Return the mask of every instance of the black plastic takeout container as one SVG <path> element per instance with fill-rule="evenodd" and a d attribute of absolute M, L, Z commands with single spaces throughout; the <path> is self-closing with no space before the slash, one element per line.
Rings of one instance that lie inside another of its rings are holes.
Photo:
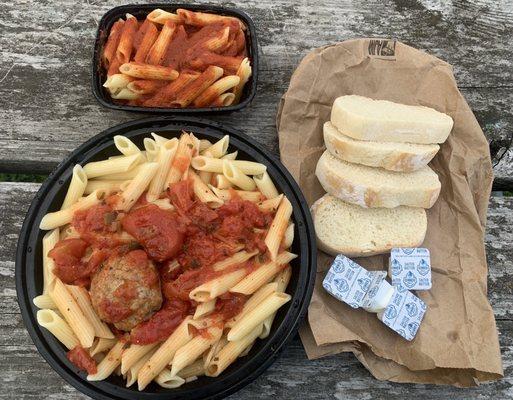
<path fill-rule="evenodd" d="M 285 344 L 296 333 L 298 324 L 305 314 L 312 294 L 316 268 L 316 246 L 313 225 L 308 206 L 297 184 L 282 163 L 252 139 L 236 130 L 204 119 L 171 116 L 167 117 L 152 117 L 122 124 L 109 129 L 97 135 L 72 152 L 56 169 L 43 184 L 31 204 L 21 230 L 17 248 L 15 274 L 18 300 L 25 325 L 39 352 L 53 368 L 68 382 L 82 392 L 96 399 L 211 399 L 223 397 L 240 389 L 252 381 L 274 362 Z M 164 389 L 153 383 L 142 392 L 138 392 L 135 385 L 130 388 L 125 388 L 125 382 L 121 377 L 111 376 L 107 381 L 87 382 L 85 373 L 79 371 L 66 359 L 66 349 L 45 329 L 38 326 L 36 318 L 37 309 L 31 300 L 42 291 L 43 284 L 42 267 L 42 238 L 45 233 L 37 228 L 45 213 L 59 210 L 71 178 L 73 166 L 77 163 L 84 165 L 88 162 L 107 158 L 118 153 L 112 140 L 115 135 L 125 135 L 141 147 L 143 138 L 154 132 L 167 137 L 177 137 L 183 129 L 192 132 L 199 138 L 214 141 L 226 134 L 230 135 L 230 151 L 238 150 L 239 158 L 258 161 L 266 165 L 269 174 L 279 190 L 287 196 L 293 207 L 293 220 L 295 224 L 295 238 L 291 251 L 300 256 L 291 262 L 293 273 L 287 292 L 292 295 L 292 300 L 279 310 L 268 338 L 257 341 L 247 356 L 240 358 L 217 378 L 202 377 L 177 389 Z"/>
<path fill-rule="evenodd" d="M 131 111 L 166 114 L 201 113 L 212 114 L 228 112 L 239 110 L 247 106 L 256 94 L 258 71 L 258 49 L 256 31 L 253 21 L 247 14 L 238 9 L 213 5 L 201 4 L 186 4 L 156 3 L 154 4 L 138 4 L 118 6 L 108 11 L 100 20 L 95 41 L 92 65 L 92 90 L 96 98 L 103 106 L 113 109 L 125 111 Z M 252 74 L 245 86 L 239 104 L 223 107 L 190 108 L 167 108 L 132 106 L 115 104 L 106 89 L 102 86 L 106 79 L 106 72 L 101 65 L 100 55 L 112 26 L 120 17 L 124 19 L 127 12 L 140 20 L 146 17 L 150 12 L 157 8 L 173 13 L 178 7 L 193 11 L 208 12 L 216 14 L 236 17 L 242 20 L 247 27 L 246 32 L 246 42 L 248 54 L 252 69 Z"/>

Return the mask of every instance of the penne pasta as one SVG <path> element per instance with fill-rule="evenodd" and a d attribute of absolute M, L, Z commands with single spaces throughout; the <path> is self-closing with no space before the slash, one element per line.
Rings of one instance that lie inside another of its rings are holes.
<path fill-rule="evenodd" d="M 147 354 L 152 354 L 151 351 L 157 347 L 159 343 L 150 343 L 152 344 L 142 345 L 133 344 L 123 352 L 121 359 L 121 372 L 124 376 L 129 370 L 131 368 Z"/>
<path fill-rule="evenodd" d="M 37 308 L 42 309 L 55 309 L 57 308 L 55 304 L 51 298 L 48 294 L 43 294 L 33 298 L 33 303 Z"/>
<path fill-rule="evenodd" d="M 122 64 L 119 68 L 120 72 L 124 74 L 135 78 L 144 79 L 149 79 L 166 80 L 171 81 L 176 79 L 180 75 L 177 71 L 169 67 L 162 66 L 158 65 L 154 65 L 146 64 L 138 62 L 130 62 Z"/>
<path fill-rule="evenodd" d="M 167 389 L 172 389 L 177 388 L 181 386 L 186 383 L 185 379 L 177 375 L 172 375 L 169 369 L 165 368 L 159 373 L 155 379 L 155 382 L 161 386 Z"/>
<path fill-rule="evenodd" d="M 127 181 L 117 180 L 89 180 L 84 192 L 87 195 L 97 190 L 103 191 L 107 195 L 111 194 L 115 192 L 120 191 L 123 184 L 126 184 Z"/>
<path fill-rule="evenodd" d="M 93 344 L 89 350 L 91 357 L 109 350 L 117 343 L 118 339 L 114 338 L 110 339 L 104 338 L 95 338 Z"/>
<path fill-rule="evenodd" d="M 138 26 L 138 20 L 132 16 L 127 18 L 123 26 L 116 51 L 116 58 L 120 64 L 127 63 L 130 59 L 132 53 L 133 47 L 133 42 Z"/>
<path fill-rule="evenodd" d="M 243 351 L 247 349 L 258 337 L 262 331 L 262 324 L 260 324 L 251 329 L 248 334 L 237 340 L 229 341 L 212 360 L 206 367 L 205 370 L 207 376 L 215 377 L 220 375 L 223 371 L 239 357 Z"/>
<path fill-rule="evenodd" d="M 191 317 L 187 317 L 175 330 L 164 343 L 163 342 L 151 357 L 144 365 L 139 372 L 138 377 L 138 389 L 143 390 L 173 359 L 177 350 L 181 348 L 192 339 L 188 324 Z"/>
<path fill-rule="evenodd" d="M 114 59 L 123 27 L 125 21 L 121 19 L 115 22 L 111 28 L 105 45 L 103 49 L 102 56 L 102 62 L 104 66 L 108 69 L 111 62 Z"/>
<path fill-rule="evenodd" d="M 226 153 L 228 149 L 229 143 L 229 135 L 225 135 L 219 140 L 215 143 L 213 144 L 202 152 L 202 156 L 208 152 L 213 158 L 219 158 L 223 157 Z"/>
<path fill-rule="evenodd" d="M 224 27 L 217 36 L 216 36 L 207 40 L 200 44 L 206 49 L 213 52 L 218 52 L 227 46 L 230 33 L 230 27 Z"/>
<path fill-rule="evenodd" d="M 222 174 L 216 174 L 213 178 L 213 186 L 220 190 L 227 189 L 233 188 L 233 186 L 231 182 Z M 227 195 L 231 198 L 230 194 Z"/>
<path fill-rule="evenodd" d="M 171 374 L 172 376 L 176 375 L 184 368 L 190 365 L 205 351 L 213 344 L 218 341 L 222 334 L 222 329 L 216 326 L 210 326 L 204 334 L 198 335 L 177 350 L 173 358 L 171 366 Z"/>
<path fill-rule="evenodd" d="M 99 318 L 92 306 L 88 291 L 82 287 L 71 285 L 66 285 L 67 289 L 82 311 L 85 317 L 93 327 L 94 331 L 96 337 L 108 339 L 112 339 L 115 337 L 107 325 Z"/>
<path fill-rule="evenodd" d="M 123 89 L 127 88 L 129 83 L 135 79 L 125 74 L 117 73 L 107 77 L 106 81 L 103 85 L 111 94 L 115 94 L 119 92 Z"/>
<path fill-rule="evenodd" d="M 213 173 L 212 172 L 204 171 L 198 171 L 198 175 L 202 181 L 204 183 L 208 185 L 211 181 Z M 211 153 L 207 152 L 206 152 L 204 156 L 207 157 L 212 157 Z M 198 151 L 198 154 L 201 149 L 201 142 L 200 140 Z"/>
<path fill-rule="evenodd" d="M 52 299 L 68 324 L 78 339 L 82 347 L 87 348 L 92 345 L 95 335 L 94 327 L 92 325 L 87 319 L 80 307 L 71 295 L 64 284 L 59 279 L 55 279 L 53 285 L 49 293 Z"/>
<path fill-rule="evenodd" d="M 242 94 L 243 89 L 245 85 L 251 76 L 252 72 L 252 69 L 248 58 L 243 59 L 238 68 L 236 75 L 240 78 L 238 84 L 234 87 L 233 92 L 235 96 L 234 102 L 239 102 Z"/>
<path fill-rule="evenodd" d="M 220 206 L 224 204 L 223 200 L 219 199 L 212 191 L 200 178 L 192 169 L 189 169 L 188 176 L 192 180 L 193 184 L 193 189 L 196 196 L 201 202 L 205 203 L 211 207 L 211 208 L 215 208 Z"/>
<path fill-rule="evenodd" d="M 222 76 L 224 72 L 222 68 L 215 66 L 209 66 L 203 73 L 191 82 L 176 93 L 175 98 L 171 104 L 171 106 L 178 107 L 185 107 L 192 103 L 198 96 Z"/>
<path fill-rule="evenodd" d="M 209 140 L 205 139 L 201 139 L 200 142 L 200 149 L 199 147 L 200 152 L 202 152 L 212 146 L 212 144 Z"/>
<path fill-rule="evenodd" d="M 91 179 L 96 177 L 115 174 L 128 171 L 138 164 L 141 160 L 139 154 L 132 154 L 134 155 L 101 161 L 91 162 L 84 166 L 83 169 L 86 174 L 88 179 Z M 120 178 L 106 177 L 103 179 L 128 179 L 126 178 Z"/>
<path fill-rule="evenodd" d="M 54 281 L 55 277 L 53 271 L 55 267 L 55 263 L 53 259 L 47 255 L 51 251 L 60 239 L 60 234 L 59 229 L 53 229 L 45 234 L 42 241 L 43 255 L 43 294 L 47 294 L 50 286 Z M 47 308 L 52 308 L 50 307 L 44 307 Z"/>
<path fill-rule="evenodd" d="M 190 299 L 199 302 L 207 302 L 227 292 L 246 276 L 246 272 L 245 267 L 237 270 L 230 272 L 215 278 L 197 287 L 191 291 L 189 295 Z"/>
<path fill-rule="evenodd" d="M 150 22 L 147 27 L 141 42 L 135 54 L 134 59 L 135 62 L 141 63 L 145 62 L 146 59 L 152 47 L 156 41 L 159 35 L 159 32 L 157 28 L 154 24 Z M 149 21 L 150 20 L 146 20 L 145 23 Z"/>
<path fill-rule="evenodd" d="M 228 160 L 223 160 L 223 174 L 234 186 L 238 187 L 243 190 L 248 191 L 253 191 L 256 187 L 255 182 L 241 171 L 234 163 L 234 161 Z"/>
<path fill-rule="evenodd" d="M 176 97 L 176 94 L 193 81 L 199 77 L 199 74 L 181 73 L 177 79 L 171 82 L 167 85 L 161 89 L 152 97 L 144 102 L 144 106 L 149 106 L 162 107 L 171 106 L 172 102 Z"/>
<path fill-rule="evenodd" d="M 153 138 L 153 139 L 157 145 L 158 146 L 160 146 L 166 143 L 171 140 L 179 140 L 176 138 L 168 139 L 168 138 L 161 136 L 153 132 L 152 131 L 151 135 Z"/>
<path fill-rule="evenodd" d="M 194 148 L 194 144 L 190 136 L 184 133 L 180 138 L 178 145 L 178 147 L 166 180 L 168 185 L 178 182 L 189 168 L 190 162 Z"/>
<path fill-rule="evenodd" d="M 204 375 L 205 373 L 204 363 L 203 360 L 199 359 L 190 365 L 184 368 L 180 371 L 180 376 L 184 379 L 188 379 L 194 377 L 198 377 Z"/>
<path fill-rule="evenodd" d="M 259 202 L 257 205 L 261 211 L 266 212 L 273 212 L 277 211 L 278 208 L 281 203 L 284 194 L 280 194 L 279 196 Z"/>
<path fill-rule="evenodd" d="M 119 74 L 119 67 L 121 64 L 119 60 L 115 57 L 114 57 L 109 66 L 107 73 L 107 78 L 113 75 Z M 112 93 L 118 93 L 116 92 L 112 92 L 111 95 L 112 97 Z"/>
<path fill-rule="evenodd" d="M 213 344 L 207 352 L 203 353 L 203 370 L 204 370 L 206 366 L 210 364 L 216 355 L 220 352 L 222 348 L 228 344 L 228 341 L 225 335 L 222 335 L 219 340 Z M 183 375 L 183 369 L 180 374 Z"/>
<path fill-rule="evenodd" d="M 257 203 L 261 201 L 262 197 L 261 193 L 257 191 L 251 192 L 253 191 L 247 191 L 230 189 L 226 190 L 216 188 L 210 185 L 210 189 L 215 193 L 217 197 L 224 201 L 227 201 L 231 199 L 235 196 L 239 197 L 243 200 L 245 200 Z"/>
<path fill-rule="evenodd" d="M 133 100 L 137 99 L 140 95 L 139 94 L 132 91 L 127 88 L 125 88 L 120 90 L 120 91 L 116 93 L 112 93 L 111 96 L 113 99 L 124 100 Z"/>
<path fill-rule="evenodd" d="M 224 107 L 229 106 L 233 104 L 235 100 L 235 95 L 232 93 L 223 93 L 215 99 L 214 100 L 210 105 L 213 107 Z"/>
<path fill-rule="evenodd" d="M 75 212 L 80 210 L 89 208 L 98 203 L 104 198 L 105 193 L 99 190 L 93 192 L 70 207 L 66 209 L 46 214 L 42 219 L 39 226 L 40 230 L 50 230 L 70 223 L 72 219 Z"/>
<path fill-rule="evenodd" d="M 97 366 L 97 371 L 95 374 L 91 374 L 87 376 L 87 381 L 96 381 L 103 380 L 110 376 L 116 369 L 120 364 L 123 351 L 124 347 L 126 343 L 122 340 L 118 340 L 116 344 L 111 348 L 109 352 L 106 356 Z"/>
<path fill-rule="evenodd" d="M 212 265 L 212 269 L 215 271 L 221 271 L 226 269 L 235 265 L 243 264 L 254 256 L 258 254 L 258 250 L 252 252 L 242 251 L 238 252 L 231 256 L 223 260 L 219 261 Z"/>
<path fill-rule="evenodd" d="M 117 209 L 125 212 L 129 210 L 147 188 L 157 171 L 158 167 L 158 163 L 154 162 L 143 164 L 139 172 L 120 195 L 119 200 L 116 206 Z"/>
<path fill-rule="evenodd" d="M 214 83 L 209 87 L 200 95 L 194 100 L 193 104 L 197 107 L 205 107 L 215 102 L 213 101 L 224 93 L 238 85 L 240 81 L 240 77 L 233 75 L 229 76 L 225 76 Z"/>
<path fill-rule="evenodd" d="M 210 65 L 214 65 L 218 66 L 223 69 L 226 75 L 236 75 L 243 59 L 242 57 L 234 56 L 229 56 L 217 54 L 213 52 L 205 52 L 199 57 L 192 59 L 189 63 L 190 66 L 196 70 L 200 71 L 204 71 Z"/>
<path fill-rule="evenodd" d="M 294 227 L 295 227 L 293 223 L 290 223 L 287 228 L 285 232 L 284 236 L 282 240 L 281 246 L 283 249 L 287 249 L 291 247 L 294 239 Z"/>
<path fill-rule="evenodd" d="M 228 161 L 240 169 L 241 172 L 248 175 L 252 175 L 263 174 L 266 170 L 266 166 L 260 163 L 251 161 L 230 159 L 231 158 L 216 158 L 210 157 L 203 155 L 194 157 L 191 161 L 191 164 L 194 169 L 201 171 L 205 171 L 219 173 L 223 173 L 224 162 Z"/>
<path fill-rule="evenodd" d="M 155 349 L 153 349 L 139 359 L 126 373 L 126 387 L 130 387 L 132 385 L 136 382 L 137 382 L 137 377 L 140 370 L 151 357 L 152 356 Z"/>
<path fill-rule="evenodd" d="M 160 33 L 148 53 L 145 61 L 149 64 L 156 65 L 161 65 L 164 56 L 169 45 L 176 28 L 176 24 L 171 20 L 167 20 L 163 25 L 162 29 Z"/>
<path fill-rule="evenodd" d="M 266 170 L 261 174 L 256 174 L 253 178 L 258 189 L 267 199 L 271 199 L 275 198 L 279 196 L 279 194 L 275 186 Z"/>
<path fill-rule="evenodd" d="M 229 331 L 227 337 L 229 341 L 237 341 L 242 339 L 258 326 L 261 325 L 266 318 L 276 312 L 279 308 L 290 300 L 291 296 L 285 293 L 275 292 L 269 296 L 240 319 Z M 259 332 L 258 336 L 262 332 Z"/>
<path fill-rule="evenodd" d="M 277 286 L 276 291 L 280 292 L 284 292 L 291 278 L 292 270 L 290 266 L 288 266 L 280 272 L 276 277 L 274 281 Z M 273 314 L 266 318 L 263 323 L 263 327 L 262 332 L 259 337 L 259 338 L 263 339 L 269 336 L 270 332 L 276 313 Z"/>
<path fill-rule="evenodd" d="M 174 210 L 175 208 L 171 203 L 169 199 L 165 198 L 161 199 L 157 199 L 151 202 L 152 204 L 156 205 L 160 208 L 166 210 Z"/>
<path fill-rule="evenodd" d="M 114 135 L 114 143 L 117 149 L 125 156 L 129 156 L 137 154 L 138 156 L 141 152 L 140 149 L 128 138 L 124 136 L 120 135 L 116 135 L 115 137 Z"/>
<path fill-rule="evenodd" d="M 254 293 L 261 287 L 272 279 L 277 273 L 281 271 L 283 265 L 287 264 L 298 256 L 288 252 L 281 252 L 276 259 L 276 260 L 263 264 L 244 278 L 236 285 L 230 289 L 230 292 L 239 293 L 248 295 Z"/>
<path fill-rule="evenodd" d="M 155 140 L 148 138 L 144 138 L 143 142 L 147 156 L 148 161 L 152 162 L 156 160 L 158 156 L 159 151 L 159 147 L 160 147 Z"/>
<path fill-rule="evenodd" d="M 178 148 L 178 144 L 179 140 L 175 138 L 160 145 L 157 160 L 158 168 L 149 186 L 146 197 L 147 201 L 152 202 L 158 199 L 161 193 L 165 190 L 167 182 L 167 177 L 172 163 Z"/>
<path fill-rule="evenodd" d="M 165 11 L 161 9 L 155 9 L 146 16 L 148 20 L 158 24 L 164 24 L 168 21 L 175 22 L 173 23 L 178 24 L 182 22 L 182 18 L 176 14 Z"/>
<path fill-rule="evenodd" d="M 78 164 L 74 166 L 71 181 L 69 186 L 64 200 L 60 209 L 64 209 L 69 207 L 78 201 L 78 199 L 82 197 L 84 193 L 88 180 L 87 176 L 82 167 Z"/>
<path fill-rule="evenodd" d="M 177 9 L 176 14 L 188 25 L 199 26 L 203 26 L 215 23 L 224 22 L 228 22 L 235 21 L 242 29 L 246 29 L 245 25 L 237 18 L 208 13 L 198 12 L 194 12 L 189 10 L 181 9 Z"/>
<path fill-rule="evenodd" d="M 69 326 L 67 322 L 60 317 L 54 310 L 46 309 L 42 309 L 37 311 L 37 321 L 39 325 L 43 327 L 49 331 L 67 348 L 71 350 L 80 344 L 78 339 Z"/>
<path fill-rule="evenodd" d="M 289 223 L 290 218 L 292 214 L 292 206 L 289 200 L 284 196 L 276 213 L 270 228 L 265 239 L 265 243 L 270 252 L 272 260 L 276 259 L 279 249 L 281 243 L 286 230 Z"/>
<path fill-rule="evenodd" d="M 198 319 L 205 316 L 209 314 L 215 309 L 216 299 L 213 299 L 207 302 L 199 303 L 196 309 L 194 314 L 193 319 Z"/>
<path fill-rule="evenodd" d="M 126 88 L 139 95 L 144 94 L 151 94 L 156 92 L 163 87 L 166 83 L 166 81 L 156 80 L 136 80 L 129 83 Z"/>

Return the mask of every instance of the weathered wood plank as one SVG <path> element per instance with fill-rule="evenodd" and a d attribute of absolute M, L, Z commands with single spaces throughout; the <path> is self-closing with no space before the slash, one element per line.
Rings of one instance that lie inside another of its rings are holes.
<path fill-rule="evenodd" d="M 233 397 L 240 399 L 264 399 L 270 396 L 278 398 L 302 398 L 323 399 L 329 397 L 353 399 L 366 398 L 370 399 L 389 398 L 410 399 L 413 393 L 426 399 L 443 399 L 449 396 L 455 399 L 467 399 L 474 396 L 513 399 L 513 285 L 513 211 L 513 198 L 492 196 L 490 206 L 486 242 L 489 266 L 489 296 L 497 318 L 506 377 L 501 381 L 465 391 L 452 388 L 427 385 L 401 385 L 374 380 L 352 355 L 346 354 L 311 361 L 307 360 L 301 345 L 297 338 L 287 347 L 280 358 L 263 376 Z M 0 215 L 4 216 L 0 223 L 4 238 L 0 246 L 0 381 L 3 389 L 0 393 L 0 399 L 9 399 L 13 392 L 26 399 L 49 397 L 54 399 L 85 398 L 64 382 L 44 361 L 37 353 L 23 325 L 16 300 L 14 281 L 14 253 L 19 230 L 26 210 L 39 185 L 26 183 L 0 183 Z M 46 384 L 34 383 L 34 376 L 38 376 L 38 381 Z"/>
<path fill-rule="evenodd" d="M 300 60 L 310 49 L 349 38 L 372 35 L 392 36 L 438 56 L 454 65 L 456 77 L 491 142 L 492 153 L 495 157 L 497 184 L 513 187 L 512 149 L 505 153 L 510 148 L 513 132 L 512 95 L 507 88 L 513 86 L 513 73 L 508 38 L 513 30 L 512 7 L 504 3 L 483 1 L 442 3 L 425 1 L 409 2 L 400 1 L 378 2 L 325 1 L 313 6 L 306 0 L 296 2 L 267 0 L 256 2 L 244 2 L 239 0 L 228 4 L 244 9 L 254 18 L 259 35 L 262 56 L 258 94 L 251 107 L 241 112 L 212 118 L 240 127 L 273 151 L 278 151 L 274 122 L 277 102 L 286 89 L 291 75 Z M 53 2 L 39 2 L 35 8 L 32 1 L 18 2 L 4 2 L 0 15 L 4 30 L 0 42 L 4 55 L 0 63 L 0 171 L 47 173 L 73 148 L 102 130 L 119 123 L 144 116 L 139 114 L 110 111 L 102 108 L 95 102 L 89 87 L 91 48 L 98 20 L 106 10 L 123 2 L 116 0 L 102 2 L 65 0 L 57 8 Z"/>

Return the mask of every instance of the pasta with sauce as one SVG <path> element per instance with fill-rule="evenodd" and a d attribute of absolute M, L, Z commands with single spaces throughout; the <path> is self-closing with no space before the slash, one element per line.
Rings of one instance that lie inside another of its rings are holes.
<path fill-rule="evenodd" d="M 104 86 L 115 103 L 146 107 L 184 108 L 215 107 L 229 106 L 240 101 L 242 91 L 252 73 L 246 42 L 246 26 L 242 21 L 235 17 L 177 9 L 174 13 L 155 8 L 142 22 L 127 13 L 126 20 L 121 19 L 114 23 L 110 30 L 100 56 L 101 62 L 106 74 Z"/>
<path fill-rule="evenodd" d="M 215 143 L 200 140 L 191 133 L 182 132 L 179 139 L 153 134 L 152 146 L 157 158 L 122 136 L 115 137 L 114 141 L 122 155 L 76 167 L 85 172 L 88 186 L 95 187 L 93 202 L 88 197 L 67 196 L 66 218 L 61 217 L 62 210 L 47 214 L 42 220 L 40 229 L 51 230 L 52 242 L 45 238 L 44 255 L 45 290 L 63 317 L 50 310 L 43 310 L 39 322 L 67 347 L 69 362 L 87 372 L 87 380 L 103 380 L 119 369 L 126 377 L 128 386 L 137 382 L 140 391 L 153 381 L 164 387 L 177 387 L 192 379 L 192 369 L 199 375 L 217 376 L 247 351 L 258 338 L 267 336 L 276 311 L 292 298 L 285 291 L 290 275 L 290 262 L 297 256 L 289 252 L 293 239 L 290 201 L 277 191 L 263 164 L 236 159 L 237 152 L 229 153 L 229 137 L 225 136 Z M 233 168 L 225 168 L 227 162 L 247 179 L 265 182 L 248 187 L 245 179 L 234 179 Z M 224 173 L 231 186 L 219 188 Z M 205 183 L 200 176 L 210 178 Z M 71 184 L 69 190 L 77 192 Z"/>

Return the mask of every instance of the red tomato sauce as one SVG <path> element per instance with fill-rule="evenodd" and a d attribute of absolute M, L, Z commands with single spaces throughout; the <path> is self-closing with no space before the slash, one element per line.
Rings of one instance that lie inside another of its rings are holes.
<path fill-rule="evenodd" d="M 69 361 L 81 370 L 85 371 L 89 374 L 95 374 L 97 371 L 97 366 L 95 361 L 84 348 L 79 345 L 75 347 L 67 353 L 67 357 Z"/>
<path fill-rule="evenodd" d="M 242 311 L 242 309 L 248 298 L 249 297 L 238 293 L 226 293 L 226 294 L 219 296 L 216 302 L 215 309 L 215 313 L 217 313 L 221 316 L 224 321 L 228 320 L 234 317 Z"/>

